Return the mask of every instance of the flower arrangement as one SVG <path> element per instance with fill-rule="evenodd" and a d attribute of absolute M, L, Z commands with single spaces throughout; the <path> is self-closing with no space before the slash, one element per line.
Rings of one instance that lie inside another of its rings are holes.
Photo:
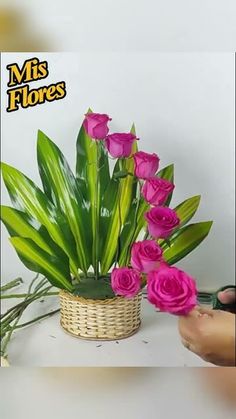
<path fill-rule="evenodd" d="M 212 225 L 212 221 L 188 224 L 199 206 L 200 196 L 192 196 L 173 209 L 169 208 L 174 188 L 174 166 L 170 165 L 159 171 L 160 159 L 157 154 L 138 151 L 137 140 L 134 124 L 129 133 L 109 133 L 108 125 L 112 119 L 107 115 L 94 113 L 90 109 L 86 114 L 77 139 L 76 177 L 73 173 L 60 149 L 42 132 L 38 131 L 37 156 L 40 176 L 42 181 L 43 191 L 26 176 L 16 169 L 4 163 L 1 164 L 3 179 L 14 207 L 1 206 L 1 218 L 11 236 L 10 241 L 25 266 L 31 270 L 44 275 L 53 286 L 63 290 L 68 295 L 96 301 L 122 299 L 131 300 L 141 293 L 141 288 L 147 285 L 148 301 L 161 310 L 176 314 L 186 314 L 196 305 L 197 291 L 195 281 L 191 276 L 177 268 L 172 266 L 197 247 L 208 234 Z"/>

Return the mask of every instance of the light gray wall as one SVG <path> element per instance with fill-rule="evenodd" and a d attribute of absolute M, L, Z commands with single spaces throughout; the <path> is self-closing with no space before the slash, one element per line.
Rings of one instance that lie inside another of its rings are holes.
<path fill-rule="evenodd" d="M 120 51 L 192 51 L 235 51 L 236 30 L 235 19 L 236 7 L 235 0 L 145 0 L 121 0 L 117 1 L 111 0 L 92 0 L 88 1 L 82 0 L 42 0 L 38 1 L 20 0 L 1 0 L 1 4 L 13 5 L 23 10 L 27 21 L 27 27 L 32 28 L 32 32 L 37 31 L 43 38 L 50 39 L 52 48 L 62 51 L 95 51 L 99 50 Z"/>
<path fill-rule="evenodd" d="M 33 82 L 32 87 L 65 80 L 67 84 L 67 97 L 63 100 L 8 114 L 4 110 L 6 106 L 6 86 L 8 75 L 5 69 L 7 64 L 17 61 L 19 64 L 35 54 L 4 54 L 2 58 L 2 81 L 3 101 L 2 124 L 2 160 L 20 169 L 35 181 L 39 182 L 36 161 L 36 135 L 38 127 L 42 130 L 58 144 L 74 167 L 75 161 L 75 144 L 77 132 L 87 108 L 91 106 L 95 112 L 108 112 L 113 118 L 111 130 L 129 130 L 131 123 L 135 122 L 140 139 L 139 147 L 147 151 L 159 153 L 162 166 L 174 162 L 176 171 L 174 205 L 195 194 L 202 194 L 202 204 L 195 221 L 214 219 L 214 225 L 210 235 L 201 246 L 178 264 L 198 279 L 198 286 L 203 289 L 215 289 L 221 285 L 234 282 L 234 55 L 229 53 L 133 53 L 98 53 L 36 54 L 43 60 L 48 59 L 50 76 L 42 82 Z M 7 234 L 3 228 L 2 243 L 2 263 L 3 281 L 22 275 L 32 278 L 32 273 L 27 272 L 8 243 Z M 2 199 L 5 204 L 9 203 L 8 197 L 3 187 Z"/>

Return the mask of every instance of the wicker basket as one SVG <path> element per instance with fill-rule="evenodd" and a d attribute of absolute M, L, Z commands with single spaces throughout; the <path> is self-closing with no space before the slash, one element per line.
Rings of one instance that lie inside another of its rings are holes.
<path fill-rule="evenodd" d="M 92 340 L 114 340 L 126 338 L 134 334 L 139 329 L 141 322 L 140 318 L 142 293 L 141 292 L 133 298 L 127 299 L 120 297 L 104 300 L 85 299 L 81 297 L 75 296 L 65 291 L 61 291 L 59 295 L 60 296 L 61 318 L 61 325 L 65 331 L 77 337 Z"/>

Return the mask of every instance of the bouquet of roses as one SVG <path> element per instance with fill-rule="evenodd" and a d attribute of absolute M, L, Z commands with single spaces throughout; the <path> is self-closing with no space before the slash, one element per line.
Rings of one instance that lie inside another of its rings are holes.
<path fill-rule="evenodd" d="M 57 146 L 40 130 L 38 134 L 37 152 L 39 171 L 42 182 L 43 191 L 21 172 L 6 164 L 1 165 L 3 178 L 14 207 L 1 206 L 1 218 L 9 232 L 11 242 L 23 263 L 30 269 L 43 274 L 51 284 L 72 294 L 92 299 L 109 299 L 117 295 L 132 299 L 146 284 L 149 301 L 161 310 L 176 314 L 185 314 L 195 306 L 197 293 L 195 281 L 190 275 L 172 266 L 199 245 L 208 234 L 213 222 L 203 222 L 186 225 L 196 212 L 200 201 L 200 196 L 191 197 L 173 209 L 169 208 L 174 188 L 174 166 L 170 165 L 159 171 L 160 160 L 157 154 L 138 151 L 134 125 L 129 133 L 109 133 L 108 123 L 112 120 L 108 115 L 88 112 L 78 135 L 76 159 L 76 176 L 71 170 L 64 156 Z"/>

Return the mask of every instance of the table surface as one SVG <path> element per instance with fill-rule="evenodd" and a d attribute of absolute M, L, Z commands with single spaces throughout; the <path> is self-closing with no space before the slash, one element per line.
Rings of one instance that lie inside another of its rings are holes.
<path fill-rule="evenodd" d="M 140 329 L 135 335 L 123 340 L 106 342 L 102 341 L 87 341 L 71 336 L 64 332 L 59 323 L 59 313 L 32 325 L 19 330 L 14 334 L 8 348 L 8 356 L 11 366 L 40 367 L 89 367 L 157 367 L 192 367 L 211 366 L 182 346 L 178 332 L 177 323 L 177 317 L 164 313 L 157 312 L 154 307 L 143 297 L 142 306 L 142 323 Z M 58 307 L 58 297 L 49 297 L 43 302 L 36 302 L 25 312 L 24 321 L 31 319 Z M 3 310 L 13 302 L 4 302 Z"/>

